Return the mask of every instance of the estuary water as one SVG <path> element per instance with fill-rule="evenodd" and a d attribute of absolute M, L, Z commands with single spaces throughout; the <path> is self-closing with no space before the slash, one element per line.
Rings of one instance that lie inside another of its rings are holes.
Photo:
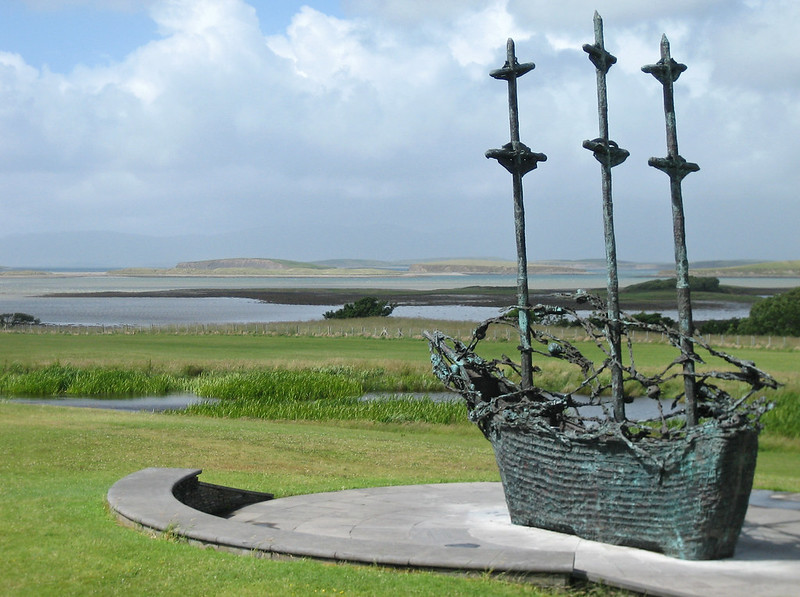
<path fill-rule="evenodd" d="M 168 410 L 185 410 L 189 405 L 212 400 L 198 397 L 192 394 L 175 394 L 166 396 L 156 396 L 115 399 L 105 399 L 78 397 L 48 398 L 36 398 L 32 399 L 20 398 L 14 398 L 10 400 L 15 403 L 54 406 L 61 406 L 115 410 L 134 411 L 162 412 Z"/>
<path fill-rule="evenodd" d="M 0 276 L 0 313 L 27 312 L 45 323 L 58 325 L 151 326 L 195 324 L 259 323 L 320 320 L 324 312 L 342 305 L 282 305 L 241 298 L 102 297 L 53 297 L 53 293 L 134 292 L 207 288 L 257 288 L 274 289 L 297 288 L 347 288 L 429 290 L 484 286 L 516 286 L 515 277 L 505 275 L 400 275 L 348 277 L 139 277 L 88 272 L 34 276 Z M 480 321 L 498 314 L 498 308 L 457 305 L 434 306 L 398 306 L 392 316 L 469 321 Z M 600 272 L 581 275 L 539 275 L 531 277 L 531 289 L 572 290 L 578 288 L 599 288 L 605 286 L 605 275 Z M 800 286 L 799 279 L 761 278 L 720 280 L 725 284 L 771 288 Z M 698 309 L 695 314 L 696 320 L 746 317 L 750 308 L 732 305 L 710 310 Z M 621 286 L 654 278 L 654 272 L 636 271 L 620 274 Z M 677 319 L 677 312 L 661 311 L 664 315 Z"/>
<path fill-rule="evenodd" d="M 191 394 L 172 394 L 174 395 L 126 398 L 122 399 L 104 399 L 80 397 L 41 398 L 12 398 L 11 402 L 27 404 L 129 411 L 163 412 L 169 410 L 185 410 L 189 405 L 205 402 L 216 402 L 215 398 L 201 398 Z M 360 399 L 365 400 L 422 399 L 428 398 L 435 402 L 463 401 L 462 397 L 455 392 L 414 393 L 384 393 L 366 394 Z M 659 416 L 659 407 L 655 400 L 647 398 L 637 398 L 625 406 L 628 419 L 635 421 L 655 418 Z M 604 418 L 604 409 L 600 406 L 586 406 L 578 409 L 582 416 Z M 682 406 L 673 410 L 669 400 L 660 400 L 661 408 L 664 414 L 676 413 Z"/>

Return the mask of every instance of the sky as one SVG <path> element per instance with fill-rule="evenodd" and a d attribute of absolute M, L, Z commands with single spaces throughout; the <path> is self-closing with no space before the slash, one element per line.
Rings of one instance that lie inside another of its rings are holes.
<path fill-rule="evenodd" d="M 800 169 L 796 159 L 800 127 L 800 3 L 792 0 L 435 0 L 3 0 L 0 9 L 0 266 L 29 265 L 33 257 L 8 248 L 34 245 L 57 261 L 90 245 L 100 261 L 125 245 L 130 266 L 159 259 L 136 253 L 135 245 L 170 246 L 163 260 L 252 257 L 310 260 L 361 258 L 388 260 L 458 257 L 515 258 L 511 176 L 484 152 L 509 142 L 506 84 L 487 75 L 504 64 L 507 38 L 514 37 L 519 60 L 537 65 L 518 82 L 521 141 L 549 158 L 524 177 L 528 260 L 604 258 L 600 167 L 581 142 L 598 136 L 595 71 L 581 45 L 594 42 L 592 16 L 596 8 L 604 19 L 606 48 L 619 59 L 608 75 L 610 136 L 632 155 L 613 170 L 614 214 L 619 260 L 670 262 L 674 254 L 668 176 L 647 165 L 648 158 L 667 155 L 661 85 L 640 67 L 657 62 L 662 33 L 668 37 L 674 59 L 689 66 L 674 85 L 680 155 L 701 167 L 682 181 L 689 260 L 800 259 Z"/>

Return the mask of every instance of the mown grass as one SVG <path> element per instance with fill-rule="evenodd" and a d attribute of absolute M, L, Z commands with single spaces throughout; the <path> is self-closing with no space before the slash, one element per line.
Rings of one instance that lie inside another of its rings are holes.
<path fill-rule="evenodd" d="M 410 366 L 419 370 L 427 367 L 428 351 L 426 342 L 413 338 L 333 337 L 319 336 L 282 336 L 239 334 L 177 334 L 145 333 L 73 334 L 3 333 L 0 345 L 0 364 L 34 367 L 58 363 L 87 367 L 156 368 L 162 371 L 180 372 L 187 367 L 197 367 L 203 370 L 234 370 L 267 366 L 298 368 L 345 365 L 365 368 L 376 367 L 392 370 Z"/>
<path fill-rule="evenodd" d="M 153 538 L 116 524 L 103 499 L 109 487 L 123 476 L 146 467 L 203 467 L 203 481 L 271 492 L 279 496 L 361 487 L 460 481 L 498 481 L 498 475 L 490 447 L 477 430 L 470 426 L 288 423 L 105 411 L 0 403 L 0 476 L 4 498 L 0 502 L 0 522 L 5 540 L 0 541 L 0 586 L 4 595 L 253 595 L 509 595 L 566 595 L 488 576 L 465 578 L 432 573 L 326 563 L 302 559 L 286 561 L 253 558 L 200 549 L 167 536 Z M 615 595 L 614 591 L 594 590 L 568 593 L 572 595 Z"/>
<path fill-rule="evenodd" d="M 760 434 L 759 443 L 759 449 L 754 484 L 754 488 L 800 493 L 800 438 L 796 437 L 792 438 L 783 437 L 770 432 Z"/>

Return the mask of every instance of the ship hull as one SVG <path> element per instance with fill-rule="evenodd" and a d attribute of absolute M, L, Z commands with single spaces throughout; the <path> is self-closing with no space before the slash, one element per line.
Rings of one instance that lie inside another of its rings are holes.
<path fill-rule="evenodd" d="M 744 521 L 752 486 L 757 454 L 758 432 L 751 428 L 724 429 L 712 422 L 691 429 L 685 438 L 628 443 L 618 436 L 570 437 L 544 426 L 506 425 L 495 421 L 487 436 L 494 447 L 512 523 L 576 535 L 586 539 L 661 552 L 672 557 L 695 560 L 718 559 L 732 556 Z"/>

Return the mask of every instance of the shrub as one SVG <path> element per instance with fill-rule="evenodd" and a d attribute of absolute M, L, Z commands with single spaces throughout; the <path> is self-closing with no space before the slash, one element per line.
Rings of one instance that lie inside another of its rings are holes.
<path fill-rule="evenodd" d="M 731 334 L 740 333 L 740 324 L 743 320 L 740 318 L 730 318 L 732 319 L 710 320 L 700 323 L 698 326 L 700 333 L 708 335 L 713 334 Z"/>
<path fill-rule="evenodd" d="M 16 313 L 8 313 L 0 314 L 0 326 L 5 327 L 12 327 L 22 325 L 38 325 L 41 323 L 39 319 L 26 313 L 14 312 Z"/>
<path fill-rule="evenodd" d="M 637 321 L 641 322 L 645 324 L 662 325 L 670 327 L 675 327 L 676 321 L 659 313 L 652 313 L 640 312 L 640 313 L 632 315 L 632 318 Z"/>
<path fill-rule="evenodd" d="M 632 285 L 625 288 L 626 293 L 645 292 L 667 290 L 675 290 L 676 286 L 676 278 L 668 278 L 652 280 Z M 719 279 L 715 277 L 709 277 L 689 276 L 689 285 L 691 291 L 700 292 L 724 292 L 721 288 Z"/>
<path fill-rule="evenodd" d="M 760 300 L 753 305 L 750 312 L 750 316 L 741 322 L 737 331 L 743 334 L 800 336 L 800 287 Z"/>
<path fill-rule="evenodd" d="M 386 301 L 380 301 L 374 297 L 364 297 L 353 303 L 347 303 L 341 309 L 334 311 L 328 311 L 323 314 L 324 319 L 337 319 L 358 318 L 380 316 L 389 316 L 394 309 L 395 305 L 388 304 Z"/>

